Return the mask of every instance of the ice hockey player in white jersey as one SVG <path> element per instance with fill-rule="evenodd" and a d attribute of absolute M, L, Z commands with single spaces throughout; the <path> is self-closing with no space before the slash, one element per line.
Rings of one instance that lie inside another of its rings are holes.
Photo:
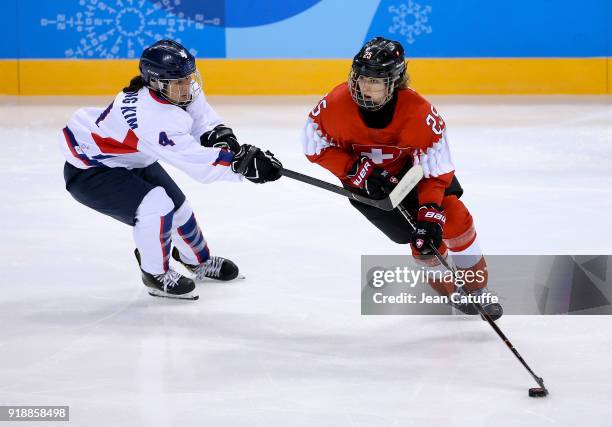
<path fill-rule="evenodd" d="M 77 110 L 63 130 L 60 146 L 66 160 L 64 171 L 66 188 L 77 201 L 95 210 L 132 226 L 136 247 L 135 254 L 141 269 L 143 281 L 152 295 L 196 300 L 194 281 L 176 272 L 169 264 L 170 256 L 185 265 L 197 280 L 205 278 L 232 280 L 238 276 L 238 267 L 230 260 L 210 255 L 207 243 L 184 194 L 158 162 L 164 161 L 182 170 L 199 182 L 207 183 L 219 180 L 240 181 L 244 178 L 258 184 L 279 179 L 282 166 L 272 153 L 247 144 L 239 144 L 231 128 L 227 127 L 207 102 L 203 93 L 201 80 L 194 57 L 180 44 L 171 40 L 160 40 L 144 50 L 139 63 L 140 73 L 121 91 L 107 108 L 84 108 Z"/>

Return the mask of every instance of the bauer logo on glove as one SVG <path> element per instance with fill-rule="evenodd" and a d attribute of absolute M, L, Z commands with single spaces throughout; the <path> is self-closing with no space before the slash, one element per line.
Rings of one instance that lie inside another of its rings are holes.
<path fill-rule="evenodd" d="M 351 179 L 351 184 L 358 188 L 363 189 L 372 199 L 381 199 L 387 196 L 399 182 L 397 178 L 385 170 L 374 166 L 374 163 L 367 157 L 363 156 L 356 160 L 347 175 L 348 178 Z"/>
<path fill-rule="evenodd" d="M 433 211 L 427 211 L 424 215 L 423 217 L 428 219 L 432 219 L 438 221 L 442 223 L 445 223 L 446 221 L 446 217 L 441 213 L 437 213 Z"/>

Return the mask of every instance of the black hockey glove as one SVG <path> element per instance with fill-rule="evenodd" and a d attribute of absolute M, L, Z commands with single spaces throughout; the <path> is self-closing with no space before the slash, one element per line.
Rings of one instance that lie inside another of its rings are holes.
<path fill-rule="evenodd" d="M 263 183 L 276 180 L 280 178 L 281 174 L 282 165 L 279 160 L 274 157 L 274 154 L 269 151 L 264 152 L 260 149 L 251 145 L 243 144 L 235 155 L 231 163 L 231 167 L 234 172 L 241 174 L 250 181 L 256 183 Z"/>
<path fill-rule="evenodd" d="M 434 246 L 438 249 L 442 245 L 443 229 L 446 219 L 441 207 L 434 204 L 427 204 L 420 206 L 417 214 L 416 229 L 412 237 L 412 247 L 418 252 L 425 255 L 432 254 L 433 252 L 430 247 L 429 242 L 433 242 Z"/>
<path fill-rule="evenodd" d="M 232 129 L 222 124 L 220 124 L 213 129 L 201 135 L 200 140 L 201 145 L 205 147 L 226 149 L 236 153 L 240 151 L 240 146 L 235 135 L 234 134 Z"/>
<path fill-rule="evenodd" d="M 364 156 L 357 160 L 347 174 L 354 186 L 363 189 L 372 199 L 383 199 L 391 192 L 398 182 L 397 178 L 384 169 L 377 168 L 369 158 Z"/>

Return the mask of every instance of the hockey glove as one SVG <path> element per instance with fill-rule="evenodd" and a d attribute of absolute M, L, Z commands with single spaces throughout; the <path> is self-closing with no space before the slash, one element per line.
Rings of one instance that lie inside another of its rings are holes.
<path fill-rule="evenodd" d="M 282 165 L 280 161 L 274 157 L 274 154 L 269 151 L 264 152 L 255 146 L 243 144 L 233 158 L 231 165 L 232 170 L 236 173 L 242 174 L 248 180 L 255 183 L 263 183 L 276 180 L 280 178 L 281 174 Z"/>
<path fill-rule="evenodd" d="M 388 195 L 398 183 L 397 178 L 384 169 L 377 168 L 369 158 L 364 156 L 358 159 L 347 174 L 347 176 L 355 187 L 365 190 L 368 195 L 374 199 L 382 199 Z"/>
<path fill-rule="evenodd" d="M 212 148 L 219 148 L 229 150 L 235 153 L 239 152 L 241 147 L 237 140 L 236 136 L 234 134 L 232 129 L 222 124 L 221 124 L 200 136 L 200 142 L 202 146 Z"/>
<path fill-rule="evenodd" d="M 429 242 L 432 242 L 437 249 L 442 245 L 443 229 L 446 219 L 441 207 L 434 204 L 427 204 L 420 207 L 417 214 L 416 229 L 412 237 L 412 247 L 418 252 L 425 255 L 432 253 Z"/>

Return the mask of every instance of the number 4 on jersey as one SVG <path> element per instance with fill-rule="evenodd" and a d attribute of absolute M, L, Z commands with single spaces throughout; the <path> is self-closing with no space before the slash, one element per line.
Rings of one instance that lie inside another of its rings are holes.
<path fill-rule="evenodd" d="M 167 145 L 174 146 L 175 144 L 172 140 L 168 138 L 167 134 L 165 132 L 161 132 L 159 136 L 159 144 L 163 146 L 169 146 Z"/>

